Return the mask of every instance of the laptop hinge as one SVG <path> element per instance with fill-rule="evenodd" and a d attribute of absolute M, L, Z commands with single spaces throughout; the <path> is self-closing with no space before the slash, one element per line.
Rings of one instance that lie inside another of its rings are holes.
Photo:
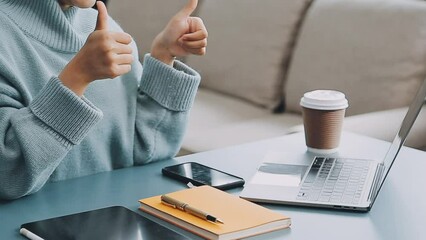
<path fill-rule="evenodd" d="M 377 190 L 380 185 L 380 181 L 382 178 L 382 177 L 385 167 L 383 163 L 380 163 L 376 169 L 376 171 L 374 175 L 373 183 L 368 196 L 368 201 L 371 202 L 371 200 L 375 198 L 377 194 Z"/>

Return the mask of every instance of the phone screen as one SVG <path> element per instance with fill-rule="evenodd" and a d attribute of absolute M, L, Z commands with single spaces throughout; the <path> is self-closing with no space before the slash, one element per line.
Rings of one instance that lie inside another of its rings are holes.
<path fill-rule="evenodd" d="M 189 162 L 166 167 L 162 169 L 163 174 L 169 177 L 171 177 L 180 181 L 187 184 L 189 182 L 197 186 L 204 185 L 208 185 L 224 190 L 232 188 L 239 187 L 243 186 L 245 182 L 242 178 L 219 170 L 210 167 L 194 162 Z"/>

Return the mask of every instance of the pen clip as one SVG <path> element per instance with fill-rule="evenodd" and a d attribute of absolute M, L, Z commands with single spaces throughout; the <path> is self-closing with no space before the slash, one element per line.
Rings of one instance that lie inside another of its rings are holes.
<path fill-rule="evenodd" d="M 162 200 L 161 203 L 168 206 L 175 208 L 177 208 L 177 206 L 173 204 L 166 202 Z"/>
<path fill-rule="evenodd" d="M 175 208 L 177 208 L 176 204 L 168 202 L 168 201 L 165 200 L 167 199 L 164 195 L 162 196 L 161 197 L 161 203 L 168 206 Z"/>

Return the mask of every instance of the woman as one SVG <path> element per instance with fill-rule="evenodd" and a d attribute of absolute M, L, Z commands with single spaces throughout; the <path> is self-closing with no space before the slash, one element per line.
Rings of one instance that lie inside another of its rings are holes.
<path fill-rule="evenodd" d="M 14 199 L 36 192 L 47 182 L 77 177 L 118 168 L 127 167 L 173 157 L 179 149 L 190 109 L 200 80 L 200 75 L 174 58 L 190 54 L 204 55 L 207 42 L 207 32 L 200 18 L 189 17 L 197 5 L 197 0 L 191 0 L 173 17 L 165 28 L 153 41 L 150 54 L 145 55 L 143 73 L 134 42 L 108 15 L 105 5 L 97 1 L 98 12 L 91 8 L 96 0 L 0 0 L 0 93 L 0 199 Z"/>

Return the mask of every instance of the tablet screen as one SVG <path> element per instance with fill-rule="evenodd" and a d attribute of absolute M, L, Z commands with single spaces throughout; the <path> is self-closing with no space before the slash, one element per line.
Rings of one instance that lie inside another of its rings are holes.
<path fill-rule="evenodd" d="M 21 227 L 42 238 L 47 240 L 54 239 L 60 239 L 64 240 L 71 239 L 91 239 L 124 239 L 128 240 L 137 239 L 174 239 L 178 240 L 185 239 L 189 239 L 128 209 L 120 206 L 114 206 L 70 215 L 53 218 L 24 224 Z"/>

